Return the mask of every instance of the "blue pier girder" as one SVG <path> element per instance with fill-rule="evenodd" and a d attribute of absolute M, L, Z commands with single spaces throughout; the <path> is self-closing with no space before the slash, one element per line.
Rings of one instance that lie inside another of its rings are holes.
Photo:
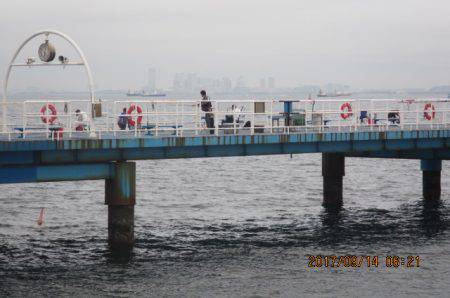
<path fill-rule="evenodd" d="M 4 166 L 0 167 L 0 183 L 24 183 L 41 182 L 64 181 L 91 180 L 108 179 L 114 177 L 115 169 L 111 163 L 103 163 L 97 164 L 75 164 L 53 165 L 36 165 L 14 166 Z"/>
<path fill-rule="evenodd" d="M 70 139 L 57 141 L 45 140 L 29 140 L 19 139 L 0 142 L 0 167 L 35 165 L 57 165 L 103 163 L 116 161 L 154 159 L 181 158 L 212 157 L 301 153 L 327 153 L 338 152 L 350 157 L 372 157 L 422 159 L 437 159 L 446 160 L 450 159 L 450 130 L 426 130 L 422 131 L 357 132 L 326 132 L 287 134 L 271 134 L 208 136 L 179 137 L 171 136 L 159 137 L 108 139 Z M 8 178 L 1 175 L 2 180 Z"/>

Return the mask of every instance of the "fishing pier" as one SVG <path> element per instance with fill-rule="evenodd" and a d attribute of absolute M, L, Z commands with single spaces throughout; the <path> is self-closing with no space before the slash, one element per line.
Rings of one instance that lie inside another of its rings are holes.
<path fill-rule="evenodd" d="M 328 99 L 312 100 L 290 99 L 246 100 L 211 100 L 214 127 L 206 127 L 205 116 L 199 100 L 109 100 L 97 101 L 91 88 L 91 98 L 86 100 L 10 99 L 7 95 L 7 84 L 12 66 L 22 66 L 16 63 L 17 52 L 8 70 L 4 88 L 2 110 L 2 130 L 0 134 L 0 183 L 23 183 L 104 179 L 105 183 L 105 203 L 108 207 L 108 239 L 111 247 L 131 247 L 134 242 L 134 207 L 136 200 L 136 160 L 288 154 L 322 153 L 323 203 L 325 208 L 339 209 L 343 204 L 343 182 L 345 174 L 345 159 L 353 157 L 411 159 L 420 160 L 420 169 L 423 174 L 423 197 L 425 201 L 433 202 L 440 200 L 442 160 L 450 160 L 450 112 L 448 100 L 435 98 L 417 99 Z M 55 32 L 47 29 L 33 36 L 48 35 Z M 119 128 L 121 117 L 126 120 L 124 129 Z M 80 51 L 83 60 L 73 65 L 88 65 Z M 93 86 L 89 68 L 89 87 Z M 70 63 L 62 57 L 59 64 Z M 54 63 L 44 62 L 46 66 Z"/>

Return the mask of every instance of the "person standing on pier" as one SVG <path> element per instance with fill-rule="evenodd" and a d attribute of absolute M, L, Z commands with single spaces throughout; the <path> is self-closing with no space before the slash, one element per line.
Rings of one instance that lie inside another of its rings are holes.
<path fill-rule="evenodd" d="M 118 125 L 121 130 L 125 130 L 127 126 L 128 122 L 128 119 L 127 112 L 126 108 L 123 108 L 123 110 L 118 119 Z"/>
<path fill-rule="evenodd" d="M 212 112 L 212 104 L 209 97 L 207 95 L 205 90 L 202 90 L 200 93 L 202 97 L 201 106 L 201 110 L 206 113 L 205 114 L 205 120 L 207 128 L 214 128 L 214 116 Z M 210 129 L 210 134 L 214 134 L 214 129 L 212 129 L 211 131 Z"/>

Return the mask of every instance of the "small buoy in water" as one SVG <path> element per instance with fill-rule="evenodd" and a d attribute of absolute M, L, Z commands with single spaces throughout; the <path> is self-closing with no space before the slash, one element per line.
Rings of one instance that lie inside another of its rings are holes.
<path fill-rule="evenodd" d="M 39 217 L 37 221 L 37 223 L 40 227 L 43 223 L 44 209 L 44 208 L 41 208 Z"/>

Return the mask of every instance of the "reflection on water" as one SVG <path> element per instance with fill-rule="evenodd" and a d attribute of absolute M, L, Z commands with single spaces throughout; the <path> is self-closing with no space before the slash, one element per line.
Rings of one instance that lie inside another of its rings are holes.
<path fill-rule="evenodd" d="M 330 211 L 324 210 L 321 215 L 322 225 L 316 234 L 320 234 L 323 241 L 323 245 L 337 245 L 343 243 L 364 244 L 372 242 L 389 241 L 393 244 L 392 240 L 402 240 L 396 245 L 402 245 L 409 239 L 413 241 L 417 245 L 422 241 L 426 242 L 430 238 L 441 235 L 448 229 L 449 223 L 448 219 L 442 214 L 448 214 L 450 209 L 441 202 L 429 204 L 419 201 L 410 205 L 402 205 L 399 209 L 395 210 L 375 209 Z"/>
<path fill-rule="evenodd" d="M 436 202 L 421 202 L 418 204 L 422 207 L 421 218 L 420 216 L 422 232 L 424 236 L 431 238 L 439 235 L 443 233 L 447 230 L 449 224 L 448 219 L 449 209 L 445 207 L 442 201 Z"/>

